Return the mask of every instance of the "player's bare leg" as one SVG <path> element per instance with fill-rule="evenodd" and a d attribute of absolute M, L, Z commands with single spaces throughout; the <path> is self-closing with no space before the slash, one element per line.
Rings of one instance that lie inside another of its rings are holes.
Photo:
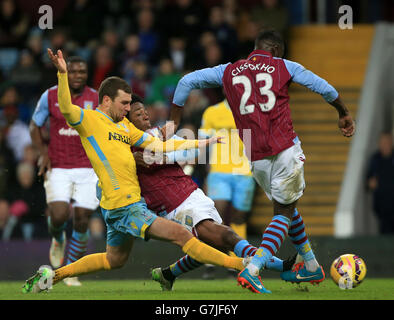
<path fill-rule="evenodd" d="M 217 210 L 223 221 L 225 221 L 226 215 L 227 214 L 225 214 L 229 207 L 229 202 L 226 200 L 214 200 L 215 207 Z M 203 272 L 202 278 L 206 280 L 211 280 L 215 279 L 215 266 L 208 264 L 205 267 L 204 274 Z M 220 248 L 215 246 L 217 249 L 221 250 Z M 204 241 L 205 243 L 205 240 L 201 240 Z M 223 251 L 226 252 L 228 251 Z"/>
<path fill-rule="evenodd" d="M 52 237 L 51 248 L 50 246 L 49 257 L 51 264 L 54 268 L 58 268 L 63 264 L 64 260 L 64 255 L 66 244 L 65 230 L 66 224 L 69 218 L 70 213 L 69 208 L 69 203 L 65 202 L 57 201 L 48 204 L 50 216 L 48 220 L 48 228 L 49 232 Z"/>
<path fill-rule="evenodd" d="M 74 207 L 73 224 L 73 231 L 72 236 L 68 244 L 67 257 L 66 265 L 74 262 L 79 259 L 86 254 L 89 235 L 88 232 L 88 228 L 89 218 L 93 212 L 92 210 L 84 208 L 78 207 Z M 68 286 L 81 286 L 81 283 L 77 277 L 73 277 L 64 279 L 64 283 Z"/>
<path fill-rule="evenodd" d="M 106 257 L 111 267 L 111 269 L 117 269 L 123 267 L 126 263 L 132 250 L 132 248 L 134 243 L 134 239 L 131 235 L 128 240 L 126 240 L 119 246 L 113 246 L 107 245 L 106 250 Z"/>
<path fill-rule="evenodd" d="M 208 245 L 203 243 L 196 238 L 185 228 L 179 224 L 160 217 L 157 217 L 147 230 L 148 236 L 155 239 L 160 240 L 168 241 L 181 247 L 183 251 L 196 260 L 202 263 L 208 263 L 228 268 L 234 268 L 238 270 L 243 269 L 243 259 L 236 257 L 231 257 Z"/>

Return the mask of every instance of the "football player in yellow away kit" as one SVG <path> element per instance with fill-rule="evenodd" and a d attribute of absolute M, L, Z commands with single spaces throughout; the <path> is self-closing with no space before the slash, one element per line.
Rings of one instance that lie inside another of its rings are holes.
<path fill-rule="evenodd" d="M 201 263 L 208 263 L 239 270 L 244 268 L 243 259 L 229 256 L 201 242 L 190 233 L 187 229 L 176 223 L 157 216 L 149 210 L 141 200 L 139 183 L 137 178 L 135 161 L 129 146 L 136 146 L 154 151 L 171 151 L 175 149 L 187 149 L 201 147 L 221 141 L 220 137 L 201 140 L 169 140 L 164 142 L 139 130 L 124 117 L 130 109 L 131 97 L 131 90 L 127 82 L 117 77 L 110 77 L 103 81 L 99 89 L 99 107 L 95 110 L 84 110 L 72 104 L 68 86 L 67 73 L 67 66 L 60 49 L 55 56 L 49 48 L 47 53 L 58 71 L 58 97 L 60 110 L 66 119 L 69 125 L 76 129 L 79 134 L 84 148 L 99 179 L 99 186 L 102 191 L 100 204 L 107 227 L 107 245 L 106 252 L 87 255 L 73 263 L 55 270 L 43 266 L 32 277 L 28 279 L 23 287 L 23 292 L 40 292 L 49 289 L 64 278 L 78 276 L 94 272 L 119 268 L 125 264 L 131 251 L 135 237 L 146 239 L 150 238 L 168 241 L 181 247 L 184 252 Z"/>

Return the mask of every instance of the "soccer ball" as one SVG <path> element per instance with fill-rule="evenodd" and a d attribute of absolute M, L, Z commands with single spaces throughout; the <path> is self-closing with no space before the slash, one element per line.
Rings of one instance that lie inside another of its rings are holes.
<path fill-rule="evenodd" d="M 331 277 L 336 284 L 342 289 L 351 289 L 357 287 L 362 282 L 366 275 L 367 270 L 365 262 L 361 258 L 356 255 L 352 254 L 346 254 L 342 255 L 333 261 L 330 269 L 330 273 Z"/>

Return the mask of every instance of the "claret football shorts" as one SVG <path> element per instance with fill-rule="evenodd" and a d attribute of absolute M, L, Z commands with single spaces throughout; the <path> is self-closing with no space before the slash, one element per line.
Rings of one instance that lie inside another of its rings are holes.
<path fill-rule="evenodd" d="M 305 188 L 304 171 L 304 166 L 305 156 L 301 147 L 301 142 L 296 138 L 294 145 L 276 155 L 267 157 L 261 160 L 253 161 L 251 164 L 251 171 L 256 181 L 262 188 L 270 200 L 274 199 L 281 204 L 291 204 L 301 197 Z"/>
<path fill-rule="evenodd" d="M 46 199 L 47 203 L 59 201 L 64 202 L 70 202 L 72 198 L 74 200 L 73 207 L 79 207 L 94 210 L 98 207 L 99 202 L 96 196 L 96 184 L 98 180 L 97 176 L 92 168 L 74 168 L 70 169 L 54 168 L 49 171 L 46 174 L 44 185 L 46 193 Z"/>

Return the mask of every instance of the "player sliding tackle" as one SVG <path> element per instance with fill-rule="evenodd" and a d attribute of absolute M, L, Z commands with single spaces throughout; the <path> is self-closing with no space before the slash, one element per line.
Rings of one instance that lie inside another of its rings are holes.
<path fill-rule="evenodd" d="M 131 251 L 135 237 L 146 239 L 150 238 L 168 241 L 181 247 L 184 252 L 197 261 L 240 270 L 244 268 L 243 259 L 229 256 L 201 242 L 182 226 L 172 221 L 159 217 L 147 208 L 145 203 L 141 202 L 140 189 L 137 177 L 135 160 L 129 147 L 134 146 L 154 151 L 171 151 L 177 149 L 188 149 L 202 147 L 222 141 L 220 137 L 201 140 L 185 140 L 181 141 L 169 140 L 165 142 L 138 129 L 124 117 L 130 111 L 131 95 L 131 90 L 127 82 L 117 77 L 110 77 L 103 81 L 99 89 L 99 107 L 95 110 L 84 110 L 72 104 L 69 89 L 67 75 L 67 66 L 60 49 L 55 56 L 52 51 L 48 49 L 49 57 L 58 70 L 58 94 L 59 108 L 70 126 L 76 129 L 80 136 L 83 147 L 98 177 L 102 195 L 100 203 L 107 228 L 107 243 L 106 252 L 88 255 L 68 265 L 53 271 L 47 268 L 41 268 L 37 273 L 27 280 L 23 288 L 23 292 L 39 292 L 48 288 L 41 284 L 50 283 L 56 284 L 64 278 L 77 276 L 99 271 L 120 268 L 125 264 Z"/>
<path fill-rule="evenodd" d="M 178 163 L 193 159 L 200 153 L 198 149 L 175 151 L 161 155 L 155 155 L 159 161 L 148 165 L 144 159 L 152 160 L 139 149 L 133 148 L 135 158 L 137 166 L 137 172 L 142 194 L 149 209 L 153 211 L 158 215 L 166 219 L 175 221 L 193 233 L 200 240 L 224 252 L 234 251 L 238 257 L 252 256 L 258 250 L 239 236 L 228 226 L 222 224 L 222 220 L 212 201 L 194 182 L 190 176 L 186 175 Z M 187 255 L 166 268 L 156 268 L 152 270 L 152 278 L 159 282 L 163 290 L 172 290 L 173 284 L 176 278 L 185 273 L 193 270 L 201 266 L 200 262 Z M 135 127 L 153 136 L 159 136 L 159 129 L 151 127 L 149 116 L 140 97 L 132 94 L 131 110 L 127 117 Z M 296 259 L 296 255 L 290 259 L 283 261 L 275 257 L 269 260 L 265 268 L 278 271 L 290 270 Z M 174 135 L 175 140 L 183 138 Z"/>
<path fill-rule="evenodd" d="M 269 30 L 260 33 L 255 42 L 255 49 L 247 58 L 235 62 L 195 71 L 184 76 L 179 82 L 175 92 L 171 116 L 176 128 L 180 121 L 182 108 L 191 90 L 202 88 L 223 86 L 228 102 L 233 114 L 241 139 L 244 140 L 244 130 L 251 130 L 251 142 L 244 141 L 247 156 L 251 162 L 251 171 L 258 184 L 262 187 L 268 197 L 273 203 L 273 218 L 264 232 L 262 241 L 250 264 L 238 275 L 238 283 L 254 292 L 261 293 L 271 293 L 264 286 L 258 273 L 276 253 L 288 235 L 305 262 L 298 264 L 290 271 L 283 272 L 281 276 L 285 281 L 319 283 L 325 279 L 324 271 L 317 261 L 309 243 L 302 217 L 296 208 L 297 201 L 302 196 L 305 185 L 303 167 L 305 159 L 300 141 L 293 129 L 290 114 L 288 88 L 293 81 L 305 86 L 318 93 L 337 110 L 339 118 L 338 125 L 341 132 L 345 137 L 350 137 L 354 134 L 355 126 L 351 116 L 334 88 L 324 80 L 297 63 L 283 59 L 284 43 L 279 33 Z M 174 131 L 174 126 L 170 124 L 161 130 L 165 136 Z"/>

